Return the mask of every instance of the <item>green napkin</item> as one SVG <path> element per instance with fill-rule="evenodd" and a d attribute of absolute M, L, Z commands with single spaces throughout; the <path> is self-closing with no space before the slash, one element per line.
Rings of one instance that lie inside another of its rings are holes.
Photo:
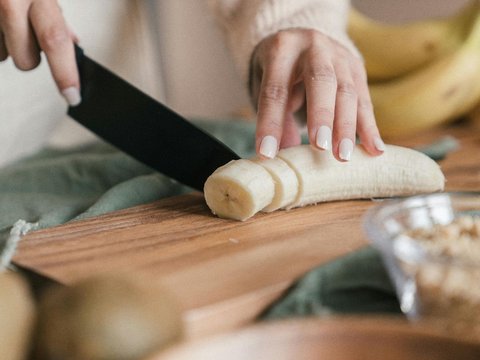
<path fill-rule="evenodd" d="M 107 144 L 99 142 L 71 150 L 57 150 L 48 148 L 31 157 L 27 158 L 0 170 L 0 250 L 7 237 L 13 224 L 20 219 L 33 223 L 38 223 L 38 229 L 57 225 L 73 220 L 81 219 L 154 201 L 159 199 L 192 191 L 192 189 L 182 185 L 140 163 L 122 152 Z M 222 122 L 196 121 L 198 126 L 223 141 L 241 156 L 248 157 L 254 154 L 254 124 L 237 121 Z"/>
<path fill-rule="evenodd" d="M 260 320 L 269 320 L 290 317 L 300 317 L 314 315 L 345 314 L 382 313 L 401 314 L 399 303 L 396 297 L 394 288 L 386 272 L 379 254 L 373 247 L 366 247 L 346 256 L 312 270 L 301 279 L 280 299 L 269 307 L 260 318 Z"/>

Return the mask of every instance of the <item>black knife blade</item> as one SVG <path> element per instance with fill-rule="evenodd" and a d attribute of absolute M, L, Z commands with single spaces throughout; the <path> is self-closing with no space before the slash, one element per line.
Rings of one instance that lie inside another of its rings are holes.
<path fill-rule="evenodd" d="M 199 129 L 181 116 L 138 89 L 85 55 L 82 49 L 76 45 L 77 64 L 80 73 L 82 102 L 78 106 L 69 107 L 68 115 L 105 140 L 141 162 L 170 177 L 201 192 L 205 181 L 214 170 L 232 160 L 240 158 L 232 150 L 218 140 Z"/>

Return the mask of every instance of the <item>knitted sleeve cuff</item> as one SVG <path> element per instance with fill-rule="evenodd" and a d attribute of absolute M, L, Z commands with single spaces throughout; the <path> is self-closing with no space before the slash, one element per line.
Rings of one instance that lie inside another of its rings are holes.
<path fill-rule="evenodd" d="M 350 0 L 275 0 L 209 0 L 209 3 L 226 34 L 229 47 L 240 71 L 243 79 L 247 80 L 249 63 L 252 53 L 259 42 L 281 30 L 292 28 L 314 29 L 330 37 L 349 50 L 357 57 L 362 57 L 349 38 L 346 31 Z"/>

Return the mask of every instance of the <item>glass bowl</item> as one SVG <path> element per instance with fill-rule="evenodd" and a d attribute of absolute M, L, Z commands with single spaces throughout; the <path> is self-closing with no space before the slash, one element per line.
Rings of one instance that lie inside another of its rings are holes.
<path fill-rule="evenodd" d="M 438 320 L 450 329 L 461 329 L 480 336 L 480 192 L 452 192 L 415 196 L 392 200 L 385 200 L 367 212 L 363 223 L 365 232 L 375 248 L 379 250 L 389 275 L 394 284 L 402 311 L 411 319 L 423 319 Z"/>

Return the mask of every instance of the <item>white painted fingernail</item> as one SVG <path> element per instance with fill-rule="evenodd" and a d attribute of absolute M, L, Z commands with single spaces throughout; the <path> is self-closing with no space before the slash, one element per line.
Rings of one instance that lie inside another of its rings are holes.
<path fill-rule="evenodd" d="M 330 150 L 331 148 L 332 132 L 329 126 L 321 126 L 318 130 L 316 136 L 316 145 L 320 148 L 326 150 Z"/>
<path fill-rule="evenodd" d="M 273 136 L 267 135 L 262 139 L 259 151 L 260 154 L 268 158 L 273 158 L 276 156 L 278 145 L 277 139 Z"/>
<path fill-rule="evenodd" d="M 377 150 L 383 152 L 385 151 L 385 144 L 382 139 L 377 137 L 377 138 L 374 139 L 374 145 Z"/>
<path fill-rule="evenodd" d="M 340 142 L 339 149 L 339 158 L 345 161 L 349 161 L 351 158 L 353 150 L 353 144 L 352 140 L 345 138 Z"/>
<path fill-rule="evenodd" d="M 72 106 L 76 106 L 80 104 L 81 100 L 81 96 L 79 90 L 75 87 L 70 87 L 61 91 L 61 93 L 66 100 L 69 105 Z"/>

